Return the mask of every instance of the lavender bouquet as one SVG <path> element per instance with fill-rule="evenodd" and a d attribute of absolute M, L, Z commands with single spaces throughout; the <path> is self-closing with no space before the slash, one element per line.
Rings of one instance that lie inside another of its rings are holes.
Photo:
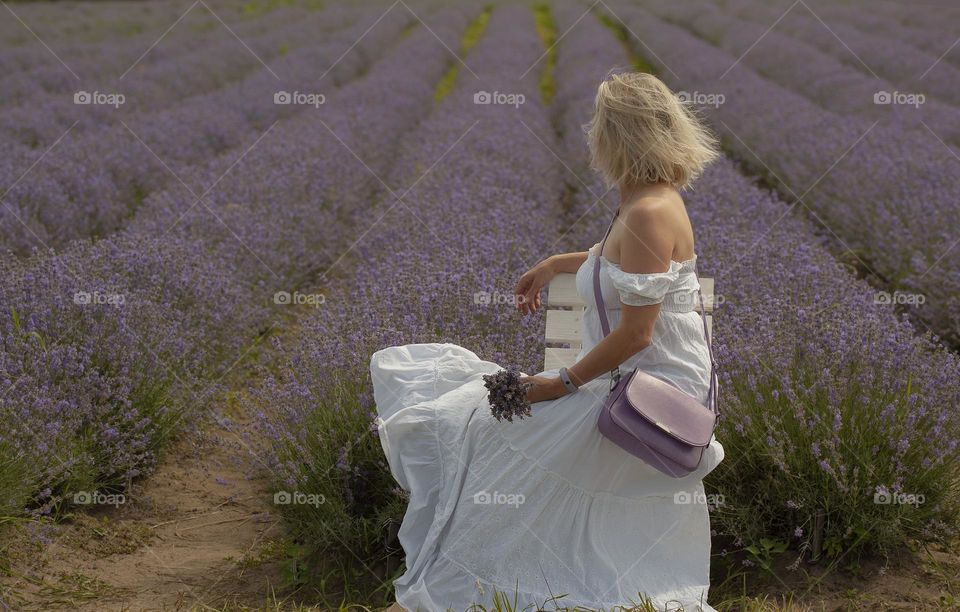
<path fill-rule="evenodd" d="M 514 416 L 521 418 L 531 415 L 530 404 L 526 398 L 526 390 L 532 385 L 520 382 L 520 370 L 515 367 L 510 367 L 491 375 L 483 375 L 484 385 L 489 391 L 488 398 L 493 415 L 500 421 L 505 418 L 508 422 L 512 422 Z"/>

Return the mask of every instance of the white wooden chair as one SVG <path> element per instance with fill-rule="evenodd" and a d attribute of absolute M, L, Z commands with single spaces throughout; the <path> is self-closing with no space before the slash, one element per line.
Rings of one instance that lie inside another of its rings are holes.
<path fill-rule="evenodd" d="M 545 353 L 544 370 L 550 370 L 573 365 L 582 346 L 581 323 L 585 306 L 577 293 L 575 283 L 576 274 L 565 273 L 556 275 L 549 285 L 546 303 L 546 312 Z M 713 336 L 712 325 L 712 315 L 714 307 L 714 279 L 701 277 L 700 282 L 703 295 L 709 334 L 711 341 Z M 696 311 L 700 312 L 700 306 L 696 303 Z"/>

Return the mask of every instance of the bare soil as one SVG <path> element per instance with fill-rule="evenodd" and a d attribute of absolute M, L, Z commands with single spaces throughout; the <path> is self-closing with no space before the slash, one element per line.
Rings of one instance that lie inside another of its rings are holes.
<path fill-rule="evenodd" d="M 134 485 L 122 505 L 79 512 L 57 525 L 28 524 L 15 529 L 9 549 L 12 576 L 0 577 L 0 599 L 13 609 L 36 610 L 63 608 L 82 610 L 171 610 L 220 608 L 245 605 L 258 608 L 279 584 L 283 529 L 273 507 L 267 479 L 247 441 L 225 427 L 211 426 L 204 431 L 192 433 L 171 448 L 157 471 L 142 482 Z"/>

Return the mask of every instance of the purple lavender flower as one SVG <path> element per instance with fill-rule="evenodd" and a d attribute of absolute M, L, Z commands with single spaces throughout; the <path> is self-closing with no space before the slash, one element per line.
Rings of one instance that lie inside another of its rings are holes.
<path fill-rule="evenodd" d="M 488 398 L 492 413 L 499 421 L 505 418 L 508 422 L 512 422 L 514 417 L 522 418 L 531 415 L 531 407 L 526 396 L 526 392 L 531 383 L 521 383 L 519 368 L 511 367 L 490 375 L 483 375 L 484 385 L 489 391 Z"/>

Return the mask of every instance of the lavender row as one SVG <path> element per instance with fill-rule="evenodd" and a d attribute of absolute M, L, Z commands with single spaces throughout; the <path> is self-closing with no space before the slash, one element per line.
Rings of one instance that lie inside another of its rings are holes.
<path fill-rule="evenodd" d="M 227 26 L 246 44 L 259 54 L 275 53 L 275 49 L 262 43 L 263 36 L 276 29 L 290 29 L 290 22 L 298 21 L 320 23 L 317 18 L 336 21 L 352 10 L 344 7 L 333 7 L 320 12 L 287 8 L 252 19 L 235 19 L 231 12 L 214 6 L 215 16 L 200 4 L 187 11 L 185 7 L 168 6 L 143 33 L 125 37 L 115 32 L 99 35 L 91 31 L 87 42 L 70 42 L 61 35 L 44 33 L 43 26 L 58 14 L 47 7 L 41 18 L 22 17 L 27 26 L 39 29 L 38 35 L 55 52 L 56 57 L 11 16 L 11 21 L 33 44 L 17 47 L 3 42 L 4 54 L 0 62 L 0 97 L 5 106 L 18 101 L 28 101 L 44 93 L 69 93 L 83 82 L 105 82 L 118 78 L 136 64 L 145 68 L 160 62 L 183 58 L 220 47 L 239 58 L 244 48 Z M 225 18 L 227 27 L 218 21 L 217 17 Z M 113 12 L 106 7 L 99 9 L 101 13 Z"/>
<path fill-rule="evenodd" d="M 213 252 L 232 261 L 250 277 L 249 282 L 292 292 L 301 282 L 314 281 L 350 247 L 350 236 L 343 230 L 369 215 L 371 199 L 382 191 L 400 188 L 386 180 L 403 138 L 430 108 L 431 87 L 453 60 L 448 50 L 454 45 L 476 5 L 469 4 L 434 15 L 419 9 L 428 26 L 419 28 L 382 59 L 362 79 L 333 93 L 321 108 L 307 110 L 281 122 L 238 164 L 217 183 L 216 168 L 201 168 L 184 176 L 185 182 L 217 186 L 198 204 L 194 195 L 178 189 L 163 192 L 130 223 L 129 231 L 154 237 L 178 233 L 202 242 Z M 417 69 L 403 67 L 412 61 Z M 410 80 L 401 86 L 398 81 L 402 78 Z"/>
<path fill-rule="evenodd" d="M 216 40 L 201 39 L 170 52 L 167 39 L 148 51 L 146 46 L 139 53 L 147 52 L 138 63 L 136 57 L 125 63 L 104 62 L 99 56 L 88 60 L 99 69 L 94 75 L 71 66 L 80 78 L 75 78 L 59 65 L 57 74 L 65 76 L 63 82 L 52 88 L 47 79 L 32 73 L 22 73 L 7 77 L 2 84 L 5 108 L 0 120 L 0 135 L 32 147 L 47 147 L 78 119 L 85 119 L 76 128 L 97 127 L 114 122 L 116 117 L 131 108 L 138 112 L 160 109 L 238 83 L 255 72 L 273 70 L 272 77 L 279 83 L 286 75 L 281 64 L 292 50 L 315 47 L 330 34 L 347 28 L 360 17 L 375 10 L 346 9 L 342 8 L 319 13 L 295 14 L 256 35 L 248 34 L 239 41 L 227 31 Z M 101 52 L 113 57 L 112 44 L 101 45 Z M 37 117 L 47 117 L 47 126 Z M 116 100 L 106 99 L 112 94 Z"/>
<path fill-rule="evenodd" d="M 769 176 L 793 199 L 802 196 L 804 209 L 812 211 L 822 230 L 850 250 L 857 263 L 898 292 L 898 302 L 948 340 L 960 341 L 960 249 L 950 247 L 956 240 L 953 228 L 960 226 L 960 210 L 953 204 L 960 200 L 960 187 L 955 180 L 958 161 L 947 147 L 931 148 L 934 137 L 895 125 L 881 125 L 853 116 L 840 116 L 821 109 L 799 95 L 766 80 L 741 65 L 720 79 L 736 58 L 633 5 L 612 6 L 651 51 L 649 58 L 676 89 L 708 95 L 724 103 L 703 106 L 735 155 Z"/>
<path fill-rule="evenodd" d="M 154 39 L 177 18 L 175 13 L 163 3 L 143 6 L 116 2 L 109 11 L 111 21 L 104 18 L 104 5 L 74 4 L 69 11 L 49 11 L 50 6 L 22 3 L 12 7 L 18 17 L 32 29 L 42 39 L 59 43 L 58 48 L 73 48 L 80 45 L 87 45 L 101 37 L 134 37 L 150 29 L 157 29 Z M 5 11 L 10 18 L 0 22 L 0 45 L 10 50 L 42 48 L 35 37 L 9 12 Z"/>
<path fill-rule="evenodd" d="M 934 16 L 929 25 L 921 26 L 909 18 L 923 14 L 922 7 L 918 5 L 904 15 L 900 11 L 900 4 L 895 2 L 869 2 L 849 3 L 819 2 L 813 1 L 791 7 L 793 3 L 785 0 L 773 0 L 759 5 L 752 0 L 737 0 L 723 5 L 726 12 L 741 18 L 755 21 L 769 27 L 776 23 L 775 29 L 779 29 L 778 18 L 789 19 L 808 16 L 823 22 L 819 27 L 826 33 L 828 29 L 853 28 L 864 34 L 879 36 L 911 55 L 919 51 L 935 58 L 943 56 L 941 60 L 960 67 L 960 49 L 951 48 L 956 39 L 956 34 L 949 26 L 941 28 L 942 24 L 950 23 L 944 15 L 945 6 L 939 6 L 936 11 L 927 13 Z M 852 45 L 852 49 L 858 53 L 859 49 Z M 841 34 L 841 38 L 846 40 L 846 34 Z M 912 51 L 902 46 L 909 45 Z M 870 68 L 877 69 L 872 62 Z"/>
<path fill-rule="evenodd" d="M 784 33 L 826 53 L 843 63 L 868 76 L 879 76 L 890 81 L 895 90 L 906 93 L 926 93 L 954 106 L 960 106 L 960 68 L 939 58 L 949 45 L 945 46 L 935 54 L 922 51 L 888 34 L 865 32 L 832 18 L 826 27 L 814 14 L 802 10 L 789 12 L 777 25 L 776 31 Z M 773 22 L 767 20 L 770 6 L 759 2 L 744 2 L 743 10 L 737 13 L 739 17 L 767 27 Z M 870 12 L 863 7 L 858 7 L 858 15 Z M 878 88 L 885 86 L 878 81 Z"/>
<path fill-rule="evenodd" d="M 731 458 L 709 480 L 726 501 L 716 516 L 723 531 L 742 538 L 745 546 L 765 537 L 810 543 L 810 516 L 816 507 L 832 508 L 829 536 L 842 537 L 850 526 L 870 526 L 877 544 L 891 545 L 900 541 L 887 530 L 904 519 L 874 503 L 874 491 L 927 492 L 930 512 L 916 513 L 912 538 L 950 514 L 950 482 L 959 453 L 960 417 L 955 408 L 960 400 L 960 359 L 916 334 L 870 286 L 852 276 L 819 242 L 813 226 L 798 215 L 783 216 L 786 204 L 755 187 L 728 159 L 716 163 L 684 197 L 696 231 L 699 272 L 716 279 L 715 347 L 723 382 L 720 399 L 724 417 L 718 436 Z M 610 66 L 625 65 L 624 53 L 596 21 L 583 20 L 560 43 L 557 66 L 558 102 L 564 109 L 561 127 L 569 151 L 568 166 L 580 175 L 587 172 L 586 150 L 579 125 L 593 104 L 588 94 Z M 592 206 L 594 195 L 582 189 L 574 208 L 581 216 L 562 243 L 571 250 L 583 250 L 601 236 L 610 215 L 604 206 Z M 580 15 L 574 8 L 557 7 L 557 28 L 565 32 Z M 764 477 L 776 473 L 782 480 Z"/>
<path fill-rule="evenodd" d="M 73 239 L 106 235 L 120 227 L 139 208 L 153 206 L 162 188 L 199 195 L 242 156 L 276 121 L 318 108 L 297 99 L 281 104 L 275 98 L 288 87 L 290 97 L 300 90 L 323 102 L 329 90 L 361 73 L 371 59 L 383 53 L 413 19 L 406 11 L 395 11 L 383 18 L 375 27 L 376 36 L 366 37 L 338 63 L 338 59 L 381 15 L 368 11 L 355 25 L 333 35 L 324 45 L 291 54 L 281 65 L 287 78 L 280 81 L 263 69 L 242 82 L 162 111 L 106 119 L 108 124 L 67 136 L 43 160 L 14 186 L 16 179 L 39 154 L 25 151 L 4 163 L 4 182 L 13 186 L 3 200 L 7 205 L 0 213 L 0 245 L 22 254 L 37 246 L 60 246 Z M 193 166 L 203 163 L 203 181 L 188 180 Z M 335 65 L 327 79 L 317 81 L 323 71 Z M 36 117 L 37 122 L 46 115 L 41 112 Z"/>
<path fill-rule="evenodd" d="M 184 14 L 185 7 L 179 9 L 169 6 L 167 14 L 158 17 L 150 31 L 134 36 L 121 36 L 116 33 L 99 36 L 92 32 L 89 42 L 74 42 L 59 34 L 45 33 L 39 25 L 49 23 L 56 13 L 47 9 L 42 17 L 22 17 L 27 26 L 36 29 L 43 44 L 32 37 L 27 29 L 9 14 L 11 24 L 32 40 L 32 45 L 12 46 L 8 43 L 0 43 L 4 49 L 3 67 L 0 98 L 5 106 L 26 101 L 37 95 L 55 92 L 66 93 L 77 87 L 83 78 L 101 80 L 118 77 L 159 39 L 157 46 L 141 60 L 148 65 L 163 57 L 186 56 L 201 50 L 206 45 L 215 45 L 233 38 L 225 27 L 216 22 L 215 17 L 199 6 L 193 10 L 164 36 L 160 36 Z M 235 25 L 240 36 L 252 37 L 264 32 L 255 21 Z M 155 50 L 158 56 L 150 57 Z"/>
<path fill-rule="evenodd" d="M 829 15 L 838 15 L 853 24 L 863 23 L 861 29 L 884 23 L 896 25 L 896 37 L 905 36 L 911 41 L 919 46 L 928 45 L 928 51 L 938 56 L 953 51 L 944 58 L 954 63 L 960 63 L 960 55 L 954 45 L 957 37 L 956 24 L 960 18 L 960 12 L 957 7 L 946 3 L 923 5 L 908 5 L 890 1 L 861 3 L 857 6 L 844 6 L 828 2 L 814 2 L 817 11 L 825 11 Z M 871 15 L 876 15 L 879 19 L 871 19 Z"/>
<path fill-rule="evenodd" d="M 649 0 L 643 4 L 658 16 L 691 31 L 728 52 L 733 58 L 716 76 L 730 79 L 734 70 L 742 70 L 747 66 L 783 87 L 809 98 L 823 108 L 833 112 L 877 121 L 897 129 L 913 129 L 925 138 L 925 147 L 938 154 L 944 145 L 927 132 L 929 126 L 943 139 L 953 143 L 960 143 L 960 108 L 932 99 L 920 98 L 917 91 L 900 92 L 895 84 L 873 77 L 823 52 L 817 47 L 782 33 L 778 27 L 768 31 L 769 26 L 737 19 L 717 8 L 708 0 L 688 0 L 679 4 L 663 0 Z"/>
<path fill-rule="evenodd" d="M 162 2 L 140 5 L 117 2 L 109 5 L 99 4 L 71 3 L 69 11 L 50 11 L 49 5 L 22 3 L 12 7 L 16 13 L 40 38 L 53 42 L 59 41 L 62 45 L 88 43 L 108 37 L 134 37 L 148 29 L 156 29 L 154 40 L 187 8 L 181 6 L 179 14 L 171 3 Z M 0 41 L 5 46 L 33 46 L 38 40 L 13 16 L 0 22 Z M 235 10 L 225 10 L 227 3 L 211 0 L 210 5 L 230 23 L 236 25 Z"/>
<path fill-rule="evenodd" d="M 688 200 L 692 222 L 697 227 L 704 274 L 714 277 L 724 304 L 714 319 L 726 417 L 719 434 L 730 456 L 741 459 L 718 468 L 713 484 L 728 503 L 718 514 L 727 532 L 753 544 L 771 535 L 799 546 L 814 543 L 816 509 L 828 510 L 828 536 L 846 545 L 893 549 L 914 538 L 927 539 L 950 538 L 957 533 L 955 484 L 960 453 L 960 360 L 929 336 L 919 336 L 907 319 L 897 317 L 889 295 L 857 280 L 817 242 L 817 234 L 809 223 L 792 215 L 782 219 L 785 203 L 753 186 L 731 162 L 723 161 L 704 176 Z M 923 495 L 926 504 L 922 510 L 878 506 L 877 498 Z M 852 535 L 868 532 L 865 541 Z"/>
<path fill-rule="evenodd" d="M 135 227 L 94 244 L 76 243 L 59 254 L 43 254 L 24 261 L 5 259 L 2 268 L 0 377 L 7 392 L 0 400 L 0 420 L 9 425 L 0 435 L 0 462 L 28 475 L 17 490 L 4 497 L 4 513 L 19 512 L 25 505 L 47 510 L 76 487 L 118 486 L 152 469 L 166 441 L 187 422 L 192 422 L 217 390 L 220 377 L 247 354 L 243 346 L 255 336 L 272 330 L 271 319 L 298 303 L 298 283 L 321 266 L 330 266 L 348 246 L 346 229 L 368 212 L 369 203 L 383 188 L 369 172 L 387 175 L 404 136 L 429 109 L 434 85 L 452 62 L 443 43 L 455 39 L 468 19 L 462 10 L 450 10 L 427 20 L 442 42 L 424 27 L 402 41 L 390 56 L 374 65 L 366 77 L 331 95 L 324 117 L 300 118 L 277 128 L 278 139 L 264 143 L 243 167 L 217 187 L 236 199 L 228 203 L 216 200 L 191 212 L 175 208 L 138 220 Z M 369 170 L 358 165 L 343 143 L 367 157 Z"/>
<path fill-rule="evenodd" d="M 557 94 L 552 107 L 553 121 L 562 137 L 560 144 L 562 156 L 569 168 L 565 178 L 568 187 L 567 218 L 571 228 L 571 236 L 582 237 L 583 227 L 606 221 L 618 205 L 616 191 L 607 189 L 599 175 L 590 169 L 588 149 L 586 143 L 584 127 L 590 119 L 598 85 L 609 72 L 630 69 L 629 59 L 623 49 L 619 48 L 609 32 L 594 20 L 580 19 L 582 12 L 576 3 L 564 2 L 552 7 L 558 31 L 567 32 L 575 40 L 557 45 L 557 64 L 555 77 Z"/>
<path fill-rule="evenodd" d="M 369 432 L 374 412 L 368 366 L 371 352 L 386 346 L 412 342 L 450 341 L 466 346 L 488 360 L 517 365 L 529 372 L 541 370 L 543 349 L 541 318 L 523 320 L 507 302 L 517 275 L 544 255 L 559 232 L 557 201 L 562 193 L 562 169 L 548 148 L 556 148 L 556 138 L 539 99 L 535 72 L 519 80 L 543 52 L 529 8 L 507 5 L 494 9 L 486 33 L 465 60 L 471 71 L 461 70 L 454 90 L 421 126 L 396 166 L 394 176 L 399 185 L 414 186 L 400 203 L 383 202 L 360 233 L 344 275 L 328 288 L 325 308 L 307 320 L 297 345 L 279 347 L 289 358 L 255 399 L 264 432 L 273 439 L 278 487 L 323 493 L 327 501 L 321 508 L 284 507 L 294 529 L 327 554 L 346 548 L 365 560 L 383 553 L 370 537 L 383 517 L 403 514 L 403 498 L 395 492 L 378 440 Z M 478 91 L 499 92 L 518 103 L 477 105 L 473 98 Z"/>

